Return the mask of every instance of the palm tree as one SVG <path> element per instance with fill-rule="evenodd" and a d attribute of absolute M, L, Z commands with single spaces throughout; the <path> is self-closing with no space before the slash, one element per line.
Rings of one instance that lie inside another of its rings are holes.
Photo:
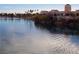
<path fill-rule="evenodd" d="M 34 11 L 35 10 L 31 10 L 30 8 L 30 13 L 33 13 Z"/>

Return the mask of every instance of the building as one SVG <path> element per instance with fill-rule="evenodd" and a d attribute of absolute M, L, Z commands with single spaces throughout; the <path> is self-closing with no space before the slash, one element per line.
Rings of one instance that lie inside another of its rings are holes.
<path fill-rule="evenodd" d="M 48 12 L 52 13 L 58 13 L 60 11 L 56 10 L 52 10 Z"/>
<path fill-rule="evenodd" d="M 60 12 L 57 10 L 52 10 L 48 12 L 50 13 L 48 14 L 54 15 L 58 15 Z"/>
<path fill-rule="evenodd" d="M 76 16 L 79 16 L 79 10 L 76 10 L 75 13 Z"/>
<path fill-rule="evenodd" d="M 71 5 L 70 4 L 66 4 L 64 10 L 65 13 L 70 13 L 71 11 Z"/>
<path fill-rule="evenodd" d="M 48 14 L 48 11 L 41 11 L 40 14 Z"/>

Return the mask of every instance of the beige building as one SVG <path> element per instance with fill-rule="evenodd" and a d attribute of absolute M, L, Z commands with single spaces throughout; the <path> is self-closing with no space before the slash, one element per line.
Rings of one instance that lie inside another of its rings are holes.
<path fill-rule="evenodd" d="M 48 11 L 41 11 L 40 14 L 48 14 Z"/>
<path fill-rule="evenodd" d="M 70 4 L 66 4 L 64 10 L 65 13 L 70 13 L 71 11 L 71 5 Z"/>
<path fill-rule="evenodd" d="M 57 10 L 52 10 L 48 12 L 50 13 L 48 14 L 54 14 L 58 15 L 60 12 Z"/>

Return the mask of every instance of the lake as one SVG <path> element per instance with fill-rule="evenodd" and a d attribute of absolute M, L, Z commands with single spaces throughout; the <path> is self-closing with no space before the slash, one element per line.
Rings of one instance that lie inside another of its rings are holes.
<path fill-rule="evenodd" d="M 36 26 L 34 22 L 30 20 L 23 19 L 17 18 L 12 18 L 0 17 L 0 54 L 63 54 L 61 53 L 66 54 L 79 53 L 79 35 L 69 35 L 61 33 L 55 33 L 50 31 L 45 28 L 43 28 Z"/>

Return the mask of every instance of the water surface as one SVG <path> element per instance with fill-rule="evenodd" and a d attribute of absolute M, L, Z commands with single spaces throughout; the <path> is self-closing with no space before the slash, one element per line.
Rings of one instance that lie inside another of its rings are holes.
<path fill-rule="evenodd" d="M 46 29 L 36 27 L 33 21 L 24 19 L 14 18 L 10 18 L 0 17 L 0 53 L 15 53 L 13 54 L 18 53 L 53 53 L 51 54 L 55 53 L 59 53 L 57 54 L 62 53 L 79 53 L 79 36 L 77 35 L 67 35 L 59 33 L 58 34 L 56 33 L 52 33 Z"/>

